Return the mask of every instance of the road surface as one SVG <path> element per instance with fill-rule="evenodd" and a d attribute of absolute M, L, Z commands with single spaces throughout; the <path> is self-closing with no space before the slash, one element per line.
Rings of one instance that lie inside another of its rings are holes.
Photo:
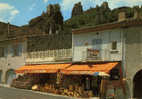
<path fill-rule="evenodd" d="M 10 88 L 4 87 L 0 87 L 0 99 L 72 99 L 74 98 L 65 97 L 52 94 L 45 93 L 35 92 L 27 90 L 20 89 Z"/>

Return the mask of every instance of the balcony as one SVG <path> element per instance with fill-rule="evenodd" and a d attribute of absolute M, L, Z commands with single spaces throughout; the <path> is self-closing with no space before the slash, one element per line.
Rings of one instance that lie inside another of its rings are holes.
<path fill-rule="evenodd" d="M 91 59 L 96 60 L 101 60 L 101 55 L 100 50 L 94 49 L 87 49 L 87 60 L 93 60 Z"/>
<path fill-rule="evenodd" d="M 64 62 L 71 62 L 72 58 L 72 50 L 70 49 L 59 49 L 57 50 L 52 50 L 40 51 L 28 52 L 26 59 L 26 64 L 42 64 L 49 63 Z"/>
<path fill-rule="evenodd" d="M 108 61 L 110 58 L 110 54 L 109 50 L 103 49 L 99 50 L 101 49 L 87 49 L 84 53 L 83 51 L 82 61 Z"/>

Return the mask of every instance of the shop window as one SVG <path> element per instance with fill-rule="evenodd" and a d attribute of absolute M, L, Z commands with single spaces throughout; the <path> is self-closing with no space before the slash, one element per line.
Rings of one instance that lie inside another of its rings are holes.
<path fill-rule="evenodd" d="M 117 41 L 113 41 L 112 44 L 112 50 L 117 50 Z"/>

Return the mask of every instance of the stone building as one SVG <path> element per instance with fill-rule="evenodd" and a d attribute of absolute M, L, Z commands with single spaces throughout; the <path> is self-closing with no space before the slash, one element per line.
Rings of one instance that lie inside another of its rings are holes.
<path fill-rule="evenodd" d="M 10 34 L 15 32 L 10 32 L 9 34 L 5 33 L 3 34 L 7 36 L 6 37 L 5 39 L 1 36 L 4 39 L 1 39 L 0 44 L 0 68 L 1 72 L 0 73 L 1 83 L 5 83 L 10 84 L 12 80 L 12 79 L 16 77 L 16 75 L 14 72 L 14 70 L 22 66 L 30 64 L 39 64 L 58 63 L 62 63 L 71 62 L 72 58 L 72 54 L 71 45 L 72 47 L 71 38 L 71 32 L 69 35 L 64 34 L 60 34 L 42 35 L 43 34 L 37 35 L 33 35 L 35 36 L 29 35 L 22 35 L 24 34 L 17 36 L 19 35 L 12 35 Z M 16 31 L 15 29 L 14 31 Z"/>
<path fill-rule="evenodd" d="M 73 30 L 73 61 L 78 62 L 97 62 L 95 63 L 102 62 L 120 62 L 121 64 L 121 68 L 123 72 L 123 77 L 122 81 L 124 85 L 124 89 L 126 92 L 125 94 L 118 89 L 117 88 L 114 92 L 115 96 L 117 96 L 116 99 L 138 98 L 142 98 L 141 90 L 142 92 L 142 85 L 141 87 L 142 79 L 142 72 L 141 59 L 142 59 L 141 55 L 142 31 L 141 32 L 142 24 L 142 20 L 139 13 L 136 10 L 133 18 L 127 19 L 126 18 L 125 12 L 120 12 L 118 16 L 118 21 L 113 23 L 106 24 L 93 27 L 77 29 Z M 95 52 L 97 52 L 98 53 L 94 55 Z M 92 55 L 92 51 L 95 51 L 93 53 Z"/>
<path fill-rule="evenodd" d="M 19 27 L 8 24 L 2 23 L 0 23 L 0 27 L 4 28 L 0 31 L 0 82 L 10 84 L 12 80 L 16 77 L 14 70 L 22 66 L 34 64 L 39 64 L 58 63 L 62 63 L 71 62 L 72 58 L 72 49 L 71 51 L 72 43 L 72 38 L 71 29 L 70 29 L 66 31 L 66 28 L 63 28 L 63 21 L 59 6 L 58 5 L 51 5 L 47 8 L 47 12 L 36 18 L 31 21 L 28 26 L 23 26 Z M 54 20 L 54 19 L 57 15 L 59 17 Z M 54 8 L 52 9 L 48 9 L 52 6 Z M 53 23 L 49 22 L 51 21 L 55 21 Z M 49 11 L 51 15 L 49 15 Z M 55 12 L 53 13 L 50 12 Z"/>
<path fill-rule="evenodd" d="M 1 25 L 1 27 L 3 31 L 1 31 L 0 36 L 0 83 L 4 83 L 11 84 L 9 83 L 13 80 L 12 79 L 16 77 L 16 75 L 14 71 L 14 70 L 22 65 L 25 65 L 25 58 L 26 44 L 25 40 L 22 38 L 23 39 L 12 38 L 8 37 L 10 36 L 10 31 L 14 30 L 19 28 L 19 27 L 4 23 L 0 23 Z"/>
<path fill-rule="evenodd" d="M 124 96 L 127 98 L 138 98 L 142 97 L 141 93 L 142 89 L 141 82 L 142 84 L 142 68 L 141 59 L 142 59 L 141 55 L 142 51 L 141 47 L 142 39 L 142 30 L 141 32 L 142 25 L 142 21 L 141 17 L 137 11 L 136 11 L 133 18 L 127 20 L 124 12 L 119 13 L 118 20 L 117 22 L 100 25 L 94 27 L 82 28 L 73 30 L 72 33 L 64 31 L 59 33 L 57 29 L 53 34 L 51 31 L 43 31 L 38 28 L 41 26 L 36 22 L 40 21 L 44 22 L 43 18 L 39 17 L 33 23 L 39 25 L 39 27 L 37 28 L 33 26 L 26 26 L 20 27 L 12 26 L 8 24 L 5 24 L 6 31 L 0 33 L 0 82 L 10 84 L 12 80 L 16 76 L 14 70 L 22 66 L 37 64 L 66 63 L 83 63 L 92 62 L 93 64 L 97 64 L 100 62 L 110 63 L 111 62 L 116 62 L 120 63 L 121 68 L 122 72 L 122 78 L 121 79 L 123 83 L 123 88 L 126 92 Z M 125 98 L 121 95 L 125 93 L 119 89 L 115 89 L 116 93 L 115 93 L 118 97 L 120 99 L 119 94 L 123 98 Z M 48 26 L 48 24 L 44 24 L 46 25 Z M 56 24 L 57 26 L 60 24 Z"/>

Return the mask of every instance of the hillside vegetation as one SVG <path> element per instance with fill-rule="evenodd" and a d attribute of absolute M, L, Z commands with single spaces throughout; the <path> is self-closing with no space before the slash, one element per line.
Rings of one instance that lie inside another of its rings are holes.
<path fill-rule="evenodd" d="M 83 8 L 80 2 L 76 4 L 75 4 L 73 9 L 72 12 L 72 17 L 64 22 L 66 23 L 65 24 L 73 28 L 77 28 L 84 27 L 93 26 L 101 24 L 110 23 L 114 22 L 118 20 L 118 14 L 120 11 L 124 11 L 126 14 L 126 18 L 128 18 L 133 17 L 134 13 L 135 10 L 140 11 L 142 14 L 142 7 L 140 7 L 136 6 L 131 8 L 132 7 L 124 7 L 113 9 L 111 10 L 109 7 L 107 2 L 105 2 L 100 6 L 96 6 L 95 8 L 91 8 L 85 11 L 81 12 L 79 11 L 83 11 L 80 9 Z"/>
<path fill-rule="evenodd" d="M 13 29 L 12 28 L 11 24 L 10 27 L 10 32 L 9 37 L 21 36 L 26 35 L 32 35 L 51 34 L 60 34 L 71 34 L 71 30 L 73 29 L 85 27 L 94 26 L 102 24 L 110 23 L 115 22 L 118 20 L 118 13 L 124 11 L 126 14 L 126 18 L 130 18 L 134 16 L 134 11 L 140 11 L 138 12 L 142 13 L 142 7 L 134 6 L 136 7 L 124 7 L 112 9 L 110 9 L 107 2 L 102 3 L 100 6 L 96 6 L 95 8 L 91 8 L 85 11 L 83 11 L 83 7 L 81 3 L 81 2 L 75 4 L 72 10 L 71 17 L 71 18 L 65 21 L 63 19 L 62 13 L 61 13 L 59 4 L 50 5 L 49 4 L 45 13 L 44 11 L 41 15 L 30 20 L 28 25 L 23 26 Z M 2 28 L 4 28 L 8 26 L 6 23 L 6 25 L 1 23 L 0 26 Z M 7 28 L 5 29 L 1 29 L 2 33 L 8 31 Z"/>

